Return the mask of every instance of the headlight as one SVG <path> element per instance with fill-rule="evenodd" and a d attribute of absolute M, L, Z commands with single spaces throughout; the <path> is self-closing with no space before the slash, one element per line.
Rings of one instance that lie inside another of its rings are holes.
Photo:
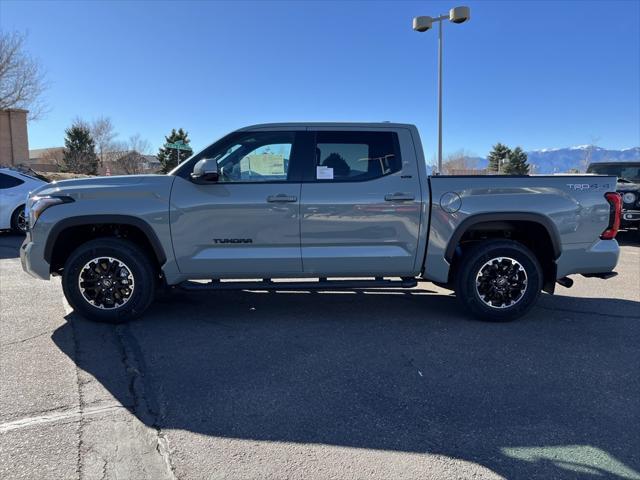
<path fill-rule="evenodd" d="M 636 199 L 636 197 L 635 193 L 631 192 L 626 192 L 625 194 L 624 192 L 623 199 L 624 203 L 629 203 L 629 204 L 633 203 Z"/>
<path fill-rule="evenodd" d="M 30 199 L 30 207 L 28 211 L 29 217 L 29 227 L 32 228 L 38 219 L 45 210 L 52 206 L 64 203 L 74 202 L 72 198 L 63 196 L 35 196 Z"/>

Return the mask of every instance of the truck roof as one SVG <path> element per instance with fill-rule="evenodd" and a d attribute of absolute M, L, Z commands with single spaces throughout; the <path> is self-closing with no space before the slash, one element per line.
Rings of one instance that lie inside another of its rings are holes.
<path fill-rule="evenodd" d="M 293 129 L 298 129 L 310 127 L 323 127 L 346 128 L 416 128 L 413 124 L 386 122 L 289 122 L 285 123 L 269 123 L 253 125 L 241 128 L 235 131 L 244 131 L 258 129 L 274 128 Z"/>

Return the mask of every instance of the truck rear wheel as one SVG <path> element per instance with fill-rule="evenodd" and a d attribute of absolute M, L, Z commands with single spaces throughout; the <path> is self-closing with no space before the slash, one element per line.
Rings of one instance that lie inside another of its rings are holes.
<path fill-rule="evenodd" d="M 66 261 L 63 272 L 62 281 L 63 290 L 66 298 L 75 311 L 90 320 L 111 323 L 122 323 L 138 317 L 148 308 L 154 298 L 156 283 L 153 266 L 147 255 L 135 244 L 126 240 L 115 238 L 101 238 L 87 242 L 77 248 Z"/>
<path fill-rule="evenodd" d="M 535 255 L 525 246 L 517 242 L 509 240 L 488 240 L 472 247 L 465 253 L 460 261 L 460 268 L 456 276 L 456 297 L 477 318 L 488 321 L 501 322 L 511 321 L 524 315 L 533 307 L 540 293 L 543 284 L 542 269 Z"/>

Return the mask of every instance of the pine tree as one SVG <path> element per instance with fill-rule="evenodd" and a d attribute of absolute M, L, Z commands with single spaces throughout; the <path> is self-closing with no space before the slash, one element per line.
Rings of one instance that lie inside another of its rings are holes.
<path fill-rule="evenodd" d="M 489 172 L 498 173 L 503 171 L 502 166 L 504 166 L 506 160 L 508 159 L 511 152 L 509 148 L 505 145 L 499 142 L 494 145 L 492 151 L 489 153 L 488 158 L 489 163 L 487 169 Z"/>
<path fill-rule="evenodd" d="M 95 151 L 95 144 L 88 127 L 77 121 L 69 128 L 65 130 L 65 144 L 63 162 L 61 169 L 66 172 L 78 173 L 92 175 L 97 175 L 98 171 L 99 160 Z"/>
<path fill-rule="evenodd" d="M 520 147 L 516 147 L 515 149 L 510 152 L 507 163 L 505 165 L 504 169 L 504 173 L 510 175 L 527 175 L 529 172 L 529 166 L 527 162 L 527 155 Z"/>
<path fill-rule="evenodd" d="M 164 146 L 159 149 L 157 157 L 161 164 L 163 173 L 167 173 L 177 166 L 181 162 L 191 156 L 192 152 L 191 150 L 187 150 L 171 148 L 165 148 Z M 168 143 L 177 143 L 181 142 L 188 146 L 189 146 L 190 140 L 187 132 L 181 128 L 177 130 L 173 128 L 169 136 L 165 136 L 165 145 Z"/>

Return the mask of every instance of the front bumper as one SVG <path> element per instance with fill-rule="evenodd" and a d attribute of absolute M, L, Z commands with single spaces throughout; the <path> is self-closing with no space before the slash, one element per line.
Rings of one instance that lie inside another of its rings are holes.
<path fill-rule="evenodd" d="M 50 266 L 44 257 L 44 245 L 34 242 L 32 238 L 31 232 L 27 232 L 25 239 L 20 248 L 20 257 L 23 270 L 33 277 L 45 280 L 49 280 L 50 276 Z"/>
<path fill-rule="evenodd" d="M 621 216 L 621 228 L 629 228 L 640 227 L 640 210 L 629 210 L 623 208 Z"/>

